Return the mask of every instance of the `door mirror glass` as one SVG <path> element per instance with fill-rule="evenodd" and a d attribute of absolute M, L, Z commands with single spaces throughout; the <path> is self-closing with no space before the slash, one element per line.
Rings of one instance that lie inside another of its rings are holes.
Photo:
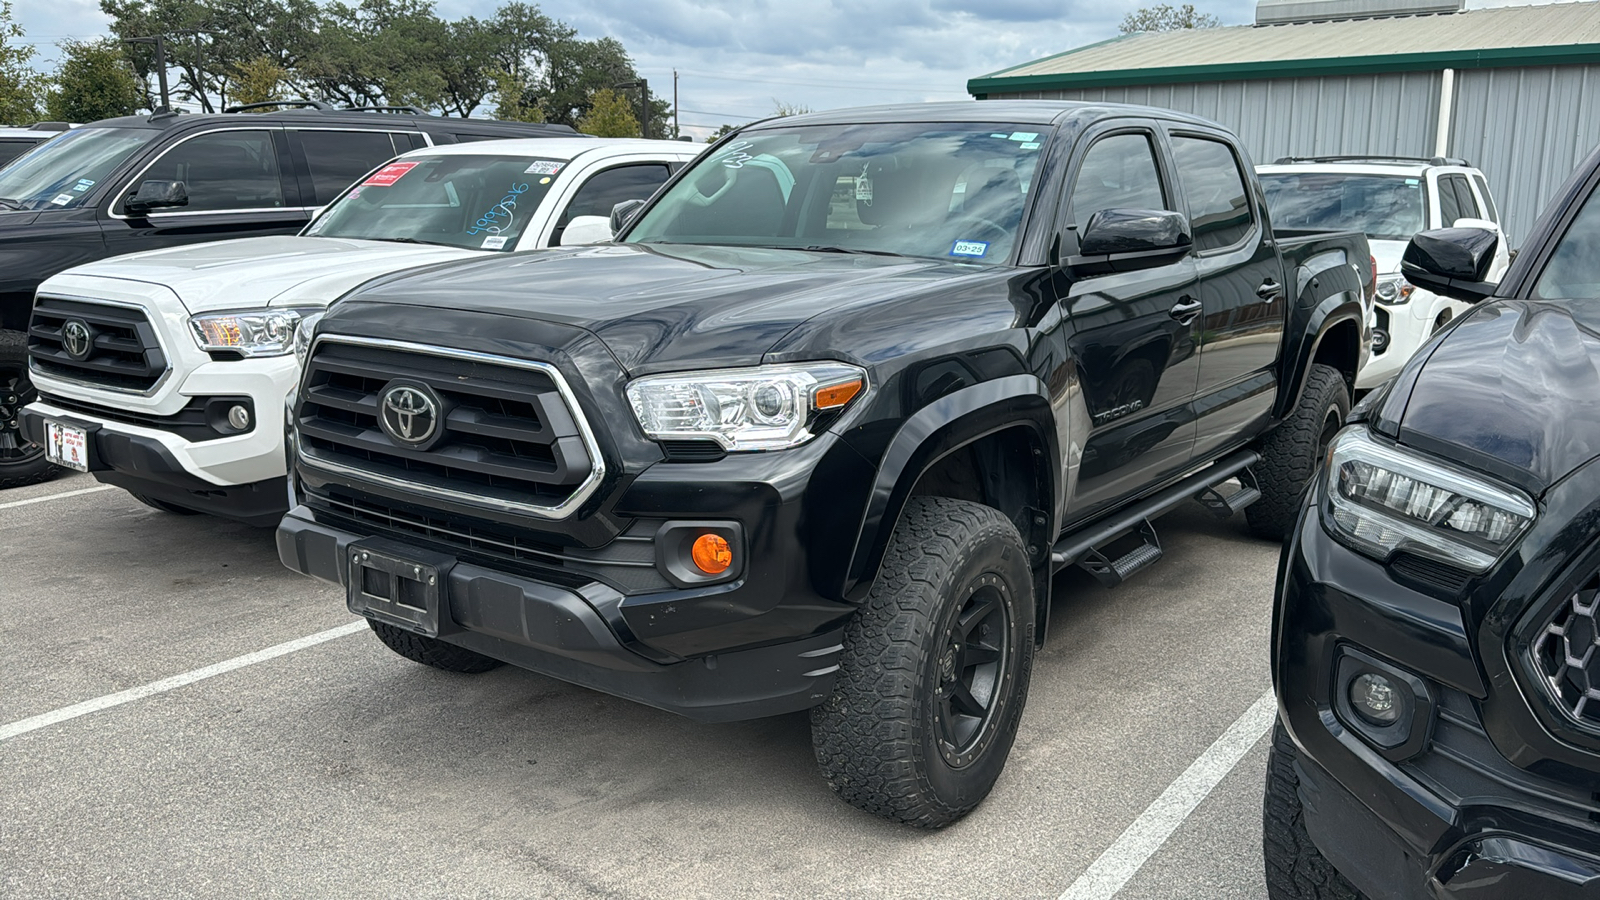
<path fill-rule="evenodd" d="M 612 240 L 613 232 L 609 218 L 601 216 L 578 216 L 571 220 L 562 235 L 562 246 L 608 243 Z"/>
<path fill-rule="evenodd" d="M 1187 253 L 1194 243 L 1187 218 L 1181 213 L 1165 210 L 1117 208 L 1098 211 L 1090 217 L 1080 237 L 1078 255 L 1070 264 L 1075 268 L 1087 270 L 1124 271 L 1163 264 Z"/>
<path fill-rule="evenodd" d="M 1485 281 L 1500 238 L 1495 231 L 1477 227 L 1432 229 L 1416 234 L 1406 247 L 1402 260 L 1402 273 L 1408 281 L 1433 292 L 1469 302 L 1476 302 L 1492 295 L 1497 285 Z"/>
<path fill-rule="evenodd" d="M 157 209 L 187 206 L 189 201 L 187 189 L 183 181 L 173 181 L 145 180 L 139 186 L 136 192 L 125 199 L 125 207 L 129 213 L 142 213 Z"/>
<path fill-rule="evenodd" d="M 631 199 L 614 204 L 609 217 L 609 225 L 612 235 L 619 233 L 637 214 L 647 201 L 640 199 Z"/>

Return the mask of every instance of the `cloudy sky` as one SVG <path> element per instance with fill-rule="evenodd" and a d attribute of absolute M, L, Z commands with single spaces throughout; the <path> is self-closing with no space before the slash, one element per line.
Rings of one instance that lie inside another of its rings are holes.
<path fill-rule="evenodd" d="M 622 41 L 655 94 L 671 99 L 674 68 L 678 74 L 678 99 L 683 131 L 703 137 L 721 123 L 738 123 L 770 115 L 778 102 L 818 109 L 884 103 L 966 99 L 966 79 L 1113 36 L 1125 14 L 1153 0 L 812 0 L 547 0 L 539 4 L 547 14 L 569 23 L 585 38 L 612 36 Z M 14 0 L 14 14 L 40 52 L 39 62 L 49 69 L 58 40 L 106 34 L 106 21 L 96 0 Z M 1200 0 L 1195 6 L 1231 25 L 1253 21 L 1254 0 Z M 440 16 L 489 15 L 501 0 L 436 0 Z M 1469 0 L 1468 6 L 1506 5 L 1527 0 Z"/>

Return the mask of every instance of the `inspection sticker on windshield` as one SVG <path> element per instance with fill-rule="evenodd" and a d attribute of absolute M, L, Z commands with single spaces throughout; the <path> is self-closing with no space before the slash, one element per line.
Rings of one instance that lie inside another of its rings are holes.
<path fill-rule="evenodd" d="M 1009 139 L 1013 141 L 1026 142 L 1031 142 L 1036 141 L 1038 137 L 1038 133 L 1022 132 L 1015 132 L 1009 135 Z"/>
<path fill-rule="evenodd" d="M 73 186 L 72 190 L 79 193 L 86 191 L 96 183 L 94 180 L 88 179 L 81 179 Z"/>
<path fill-rule="evenodd" d="M 872 181 L 865 176 L 857 178 L 855 185 L 855 199 L 858 201 L 871 203 L 874 197 Z"/>
<path fill-rule="evenodd" d="M 552 176 L 557 174 L 563 166 L 563 162 L 548 160 L 535 160 L 528 168 L 524 170 L 524 174 L 548 175 Z"/>
<path fill-rule="evenodd" d="M 64 193 L 56 196 L 51 202 L 54 205 L 65 205 L 72 202 L 76 198 L 71 194 Z"/>
<path fill-rule="evenodd" d="M 986 255 L 989 244 L 987 242 L 959 240 L 954 243 L 949 255 L 953 256 L 974 257 L 982 257 Z"/>
<path fill-rule="evenodd" d="M 409 171 L 417 166 L 417 162 L 395 162 L 384 166 L 364 181 L 362 185 L 383 187 L 392 186 Z"/>
<path fill-rule="evenodd" d="M 510 238 L 504 235 L 493 235 L 485 238 L 481 245 L 481 249 L 498 250 L 503 249 Z"/>

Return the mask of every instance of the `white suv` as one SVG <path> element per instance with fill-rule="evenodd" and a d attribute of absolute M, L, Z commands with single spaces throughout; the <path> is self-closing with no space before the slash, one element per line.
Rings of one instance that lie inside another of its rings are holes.
<path fill-rule="evenodd" d="M 702 148 L 668 140 L 527 139 L 454 144 L 411 151 L 378 168 L 338 197 L 298 235 L 212 242 L 121 256 L 69 269 L 40 285 L 29 331 L 30 374 L 41 396 L 22 411 L 23 436 L 45 446 L 52 462 L 89 472 L 161 510 L 217 514 L 253 524 L 275 525 L 286 507 L 283 405 L 301 372 L 294 350 L 329 303 L 369 279 L 407 269 L 496 253 L 602 240 L 610 233 L 603 219 L 619 202 L 645 199 Z"/>
<path fill-rule="evenodd" d="M 1498 280 L 1509 262 L 1507 243 L 1485 175 L 1462 160 L 1441 158 L 1321 157 L 1312 159 L 1280 159 L 1276 163 L 1257 167 L 1275 230 L 1280 233 L 1322 230 L 1360 230 L 1369 238 L 1378 277 L 1371 352 L 1354 385 L 1360 390 L 1377 387 L 1393 376 L 1432 333 L 1471 306 L 1410 285 L 1400 274 L 1401 257 L 1409 239 L 1420 230 L 1455 226 L 1485 228 L 1501 235 L 1489 280 Z"/>

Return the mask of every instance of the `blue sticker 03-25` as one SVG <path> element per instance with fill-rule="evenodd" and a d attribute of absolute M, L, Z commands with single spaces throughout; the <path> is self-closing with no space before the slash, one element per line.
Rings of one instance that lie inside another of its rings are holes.
<path fill-rule="evenodd" d="M 954 243 L 948 255 L 961 257 L 978 258 L 985 257 L 989 246 L 988 242 L 964 240 L 959 240 Z"/>

